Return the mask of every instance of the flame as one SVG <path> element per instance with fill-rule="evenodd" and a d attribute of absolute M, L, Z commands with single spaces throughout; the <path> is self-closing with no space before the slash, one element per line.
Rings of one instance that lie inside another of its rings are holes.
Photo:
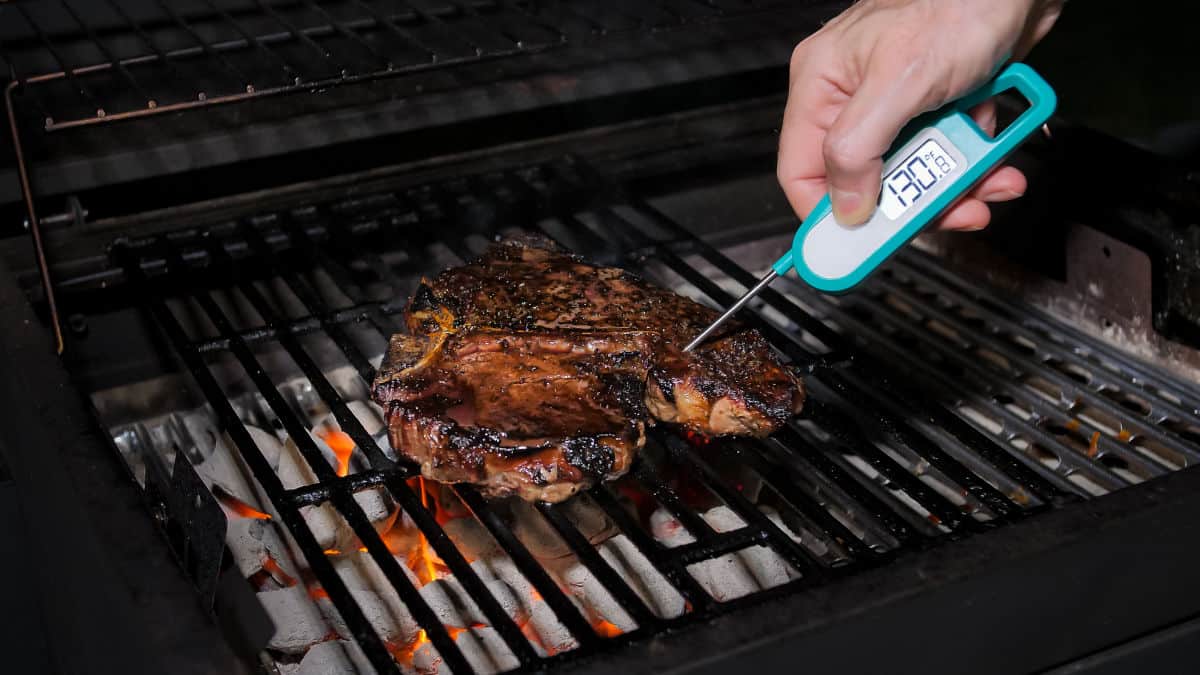
<path fill-rule="evenodd" d="M 330 548 L 332 549 L 327 549 L 322 552 L 327 556 L 337 556 L 343 553 L 338 549 Z"/>
<path fill-rule="evenodd" d="M 1133 438 L 1133 434 L 1129 431 L 1125 429 L 1121 429 L 1118 433 L 1118 439 L 1123 442 L 1129 442 Z"/>
<path fill-rule="evenodd" d="M 593 627 L 598 635 L 605 638 L 614 638 L 623 634 L 623 631 L 615 625 L 605 620 L 599 620 Z"/>
<path fill-rule="evenodd" d="M 321 586 L 314 586 L 309 588 L 308 593 L 309 597 L 314 601 L 324 599 L 328 599 L 329 597 L 328 593 Z"/>
<path fill-rule="evenodd" d="M 215 498 L 227 509 L 240 517 L 264 520 L 271 520 L 271 515 L 258 510 L 233 495 L 219 485 L 215 484 L 212 487 L 212 492 Z"/>
<path fill-rule="evenodd" d="M 325 428 L 315 433 L 331 448 L 338 461 L 335 471 L 337 476 L 343 477 L 349 473 L 349 462 L 356 445 L 352 438 L 344 432 L 333 428 Z"/>
<path fill-rule="evenodd" d="M 407 561 L 410 567 L 417 575 L 422 584 L 426 584 L 438 578 L 437 570 L 434 562 L 435 554 L 430 549 L 428 541 L 422 532 L 418 532 L 417 544 L 410 552 Z M 428 496 L 425 482 L 423 477 L 417 478 L 419 486 L 419 494 L 421 502 L 424 507 L 429 508 Z"/>
<path fill-rule="evenodd" d="M 262 562 L 262 569 L 268 572 L 278 581 L 286 587 L 291 587 L 297 585 L 297 580 L 289 575 L 278 563 L 274 558 L 269 556 Z"/>
<path fill-rule="evenodd" d="M 1098 455 L 1099 449 L 1099 443 L 1101 435 L 1100 431 L 1094 431 L 1090 439 L 1087 455 L 1090 458 L 1094 458 Z"/>

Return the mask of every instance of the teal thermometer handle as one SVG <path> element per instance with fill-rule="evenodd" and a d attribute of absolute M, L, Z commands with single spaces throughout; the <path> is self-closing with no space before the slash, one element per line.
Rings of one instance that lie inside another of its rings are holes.
<path fill-rule="evenodd" d="M 817 205 L 797 230 L 791 250 L 771 267 L 781 276 L 794 267 L 803 281 L 821 291 L 839 294 L 854 287 L 971 189 L 1049 119 L 1058 102 L 1054 91 L 1032 68 L 1016 62 L 1003 69 L 994 79 L 965 97 L 918 118 L 905 129 L 885 159 L 880 207 L 866 224 L 853 228 L 843 227 L 834 220 L 828 194 Z M 1031 106 L 994 138 L 987 135 L 967 113 L 973 106 L 1013 88 L 1027 99 Z"/>

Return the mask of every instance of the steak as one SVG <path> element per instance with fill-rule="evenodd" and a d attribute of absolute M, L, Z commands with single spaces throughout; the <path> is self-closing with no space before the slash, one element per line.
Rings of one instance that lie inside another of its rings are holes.
<path fill-rule="evenodd" d="M 385 410 L 392 447 L 420 464 L 423 476 L 440 481 L 473 483 L 489 496 L 517 495 L 528 500 L 561 501 L 598 481 L 622 476 L 645 441 L 647 424 L 666 421 L 703 436 L 767 436 L 799 410 L 804 398 L 803 384 L 776 357 L 760 333 L 733 322 L 689 354 L 681 348 L 715 319 L 718 313 L 687 298 L 652 285 L 622 269 L 593 265 L 541 238 L 501 240 L 476 260 L 421 282 L 405 311 L 406 333 L 393 335 L 372 391 L 375 399 Z"/>

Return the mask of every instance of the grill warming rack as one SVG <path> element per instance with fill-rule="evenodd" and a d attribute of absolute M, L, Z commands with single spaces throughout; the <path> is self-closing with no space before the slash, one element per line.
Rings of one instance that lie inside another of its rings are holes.
<path fill-rule="evenodd" d="M 696 542 L 667 549 L 619 503 L 613 486 L 599 485 L 587 493 L 689 605 L 680 618 L 660 619 L 603 559 L 558 505 L 538 505 L 537 511 L 638 626 L 617 638 L 599 635 L 495 509 L 468 485 L 453 489 L 580 644 L 576 650 L 540 657 L 407 482 L 417 469 L 391 460 L 362 426 L 302 341 L 308 335 L 326 335 L 366 384 L 375 376 L 371 359 L 350 331 L 368 326 L 384 339 L 397 329 L 408 286 L 402 275 L 436 272 L 420 253 L 439 246 L 461 259 L 471 258 L 490 237 L 522 228 L 541 233 L 594 260 L 618 263 L 716 305 L 728 304 L 756 275 L 687 231 L 644 199 L 606 186 L 603 176 L 570 156 L 551 163 L 249 216 L 209 228 L 116 242 L 111 252 L 125 279 L 100 291 L 67 293 L 66 302 L 94 293 L 147 312 L 262 486 L 368 660 L 380 673 L 400 670 L 309 529 L 299 509 L 328 502 L 342 515 L 454 673 L 473 672 L 460 649 L 380 538 L 353 494 L 382 486 L 413 521 L 495 628 L 525 673 L 580 659 L 770 598 L 833 582 L 855 571 L 1190 465 L 1200 454 L 1200 392 L 1069 329 L 940 270 L 917 252 L 907 251 L 856 295 L 831 299 L 785 281 L 766 291 L 742 317 L 805 373 L 810 396 L 804 412 L 769 440 L 718 441 L 697 448 L 663 428 L 654 431 L 631 479 L 694 534 Z M 209 366 L 219 354 L 232 355 L 317 476 L 315 484 L 285 490 Z M 339 478 L 308 435 L 308 429 L 269 376 L 255 350 L 272 344 L 283 348 L 365 457 L 368 468 Z M 759 544 L 769 546 L 800 574 L 789 583 L 728 602 L 715 602 L 688 572 L 688 565 Z M 729 466 L 754 472 L 793 515 L 834 548 L 834 555 L 820 555 L 787 535 L 735 484 Z M 697 482 L 746 522 L 740 529 L 718 533 L 661 476 L 666 465 Z M 239 327 L 208 292 L 236 288 L 262 318 L 262 325 Z M 277 277 L 304 307 L 305 316 L 287 317 L 251 281 Z M 214 338 L 192 337 L 167 299 L 193 301 L 218 333 Z M 315 269 L 330 277 L 350 304 L 331 303 L 314 285 Z M 378 301 L 364 292 L 364 278 L 391 286 L 392 298 Z M 397 265 L 384 259 L 381 245 L 411 254 Z"/>

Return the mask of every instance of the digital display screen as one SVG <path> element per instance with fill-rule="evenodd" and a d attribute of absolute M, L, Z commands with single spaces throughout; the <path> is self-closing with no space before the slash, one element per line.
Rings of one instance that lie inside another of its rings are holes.
<path fill-rule="evenodd" d="M 930 139 L 923 143 L 884 177 L 879 207 L 888 218 L 894 220 L 909 211 L 912 206 L 920 201 L 924 195 L 953 171 L 957 164 L 951 155 L 935 140 Z"/>

